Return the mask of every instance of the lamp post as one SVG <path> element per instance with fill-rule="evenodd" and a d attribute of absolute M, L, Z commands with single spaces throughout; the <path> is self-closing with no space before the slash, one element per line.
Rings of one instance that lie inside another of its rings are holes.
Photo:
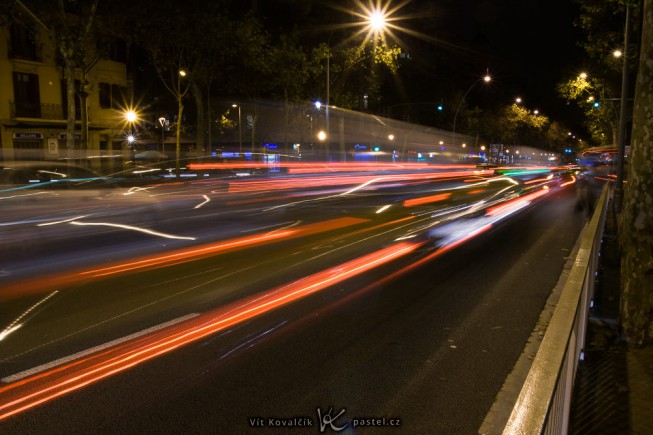
<path fill-rule="evenodd" d="M 165 133 L 164 129 L 166 118 L 162 116 L 163 117 L 159 117 L 158 121 L 159 121 L 161 128 L 161 150 L 165 155 Z"/>
<path fill-rule="evenodd" d="M 242 137 L 241 116 L 241 106 L 238 104 L 232 104 L 233 109 L 234 108 L 238 107 L 238 119 L 239 139 L 239 153 L 242 154 Z"/>
<path fill-rule="evenodd" d="M 180 141 L 181 129 L 181 125 L 183 113 L 184 106 L 183 105 L 183 98 L 188 91 L 188 87 L 182 92 L 181 85 L 181 79 L 187 75 L 185 70 L 179 69 L 177 80 L 177 85 L 176 89 L 177 93 L 178 111 L 176 134 L 176 138 L 175 173 L 177 179 L 181 179 L 180 166 L 181 140 Z"/>
<path fill-rule="evenodd" d="M 626 96 L 628 87 L 628 75 L 627 52 L 627 48 L 629 44 L 630 10 L 630 6 L 626 2 L 626 11 L 623 52 L 618 56 L 614 53 L 615 57 L 619 57 L 623 58 L 622 71 L 621 96 L 620 103 L 620 112 L 618 132 L 617 178 L 613 201 L 613 207 L 616 213 L 621 212 L 623 197 L 624 167 L 625 142 L 626 120 L 626 104 L 627 100 Z"/>
<path fill-rule="evenodd" d="M 452 132 L 452 145 L 455 145 L 455 132 L 457 116 L 462 104 L 466 97 L 470 92 L 478 83 L 482 82 L 488 83 L 491 81 L 491 77 L 487 74 L 485 76 L 477 80 L 470 86 L 461 99 L 454 116 Z"/>

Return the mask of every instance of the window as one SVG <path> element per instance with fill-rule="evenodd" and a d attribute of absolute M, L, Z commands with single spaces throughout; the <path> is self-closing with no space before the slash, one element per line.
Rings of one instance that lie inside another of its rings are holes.
<path fill-rule="evenodd" d="M 102 83 L 102 81 L 99 85 L 99 97 L 100 107 L 103 109 L 108 109 L 112 107 L 111 89 L 111 85 L 107 83 Z"/>
<path fill-rule="evenodd" d="M 29 29 L 14 22 L 10 27 L 10 43 L 9 58 L 17 58 L 30 60 L 41 61 L 40 47 L 37 46 L 35 34 Z"/>
<path fill-rule="evenodd" d="M 41 114 L 41 110 L 38 75 L 18 72 L 14 72 L 13 77 L 15 108 L 15 115 L 18 117 L 23 117 L 40 118 Z"/>
<path fill-rule="evenodd" d="M 113 108 L 122 110 L 126 106 L 127 98 L 127 88 L 116 84 L 112 84 L 111 87 L 112 104 Z"/>
<path fill-rule="evenodd" d="M 112 40 L 108 45 L 108 57 L 112 60 L 118 62 L 127 63 L 127 51 L 126 42 L 119 40 Z"/>
<path fill-rule="evenodd" d="M 99 85 L 99 93 L 100 107 L 103 109 L 115 108 L 113 109 L 123 110 L 126 105 L 128 88 L 115 84 L 103 83 L 102 81 Z"/>

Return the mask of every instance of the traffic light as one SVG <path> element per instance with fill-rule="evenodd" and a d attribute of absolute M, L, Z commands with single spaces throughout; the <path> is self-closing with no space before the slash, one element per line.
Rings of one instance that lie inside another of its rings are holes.
<path fill-rule="evenodd" d="M 593 103 L 593 107 L 595 108 L 599 108 L 600 106 L 600 102 L 596 101 Z"/>
<path fill-rule="evenodd" d="M 437 107 L 438 112 L 439 111 L 442 111 L 443 109 L 442 103 L 441 105 L 440 103 Z"/>

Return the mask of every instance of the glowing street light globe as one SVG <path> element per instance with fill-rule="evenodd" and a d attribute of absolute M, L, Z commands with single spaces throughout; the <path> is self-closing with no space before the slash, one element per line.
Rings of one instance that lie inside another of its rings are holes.
<path fill-rule="evenodd" d="M 369 25 L 372 30 L 373 31 L 378 33 L 384 30 L 386 23 L 386 17 L 382 10 L 373 10 L 369 17 Z"/>
<path fill-rule="evenodd" d="M 128 122 L 132 123 L 136 121 L 137 119 L 137 114 L 132 110 L 127 110 L 129 111 L 125 112 L 125 118 Z"/>

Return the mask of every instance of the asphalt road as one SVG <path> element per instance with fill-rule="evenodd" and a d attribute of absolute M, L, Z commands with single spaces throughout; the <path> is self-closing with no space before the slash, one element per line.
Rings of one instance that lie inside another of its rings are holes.
<path fill-rule="evenodd" d="M 309 207 L 274 209 L 279 222 L 303 222 L 274 228 L 298 230 L 298 235 L 221 255 L 201 256 L 73 284 L 67 282 L 55 296 L 40 289 L 33 294 L 4 301 L 3 308 L 18 314 L 26 303 L 49 297 L 30 319 L 16 334 L 21 340 L 6 339 L 2 351 L 0 398 L 15 393 L 7 376 L 174 319 L 180 322 L 150 333 L 128 349 L 115 345 L 106 356 L 84 362 L 85 368 L 68 367 L 70 379 L 109 360 L 177 334 L 188 334 L 210 325 L 211 330 L 174 349 L 173 343 L 160 356 L 120 370 L 111 376 L 1 421 L 0 429 L 8 433 L 321 433 L 345 426 L 344 433 L 475 433 L 524 345 L 584 223 L 584 215 L 574 212 L 574 189 L 555 190 L 531 208 L 451 250 L 439 252 L 434 242 L 404 236 L 426 232 L 433 212 L 392 215 L 374 221 L 356 212 L 369 198 L 357 198 L 344 207 L 341 197 L 331 201 L 334 207 Z M 276 200 L 252 211 L 236 225 L 245 235 L 265 223 Z M 258 311 L 224 327 L 215 322 L 240 311 L 242 300 Z M 267 309 L 257 305 L 290 290 L 299 298 Z M 159 210 L 172 233 L 183 223 L 172 224 L 165 206 Z M 190 222 L 205 222 L 221 211 L 206 208 L 204 218 Z M 383 251 L 396 246 L 411 248 L 405 252 Z M 227 231 L 223 225 L 214 235 L 217 241 Z M 197 224 L 197 234 L 206 234 L 208 226 Z M 309 222 L 319 215 L 320 231 Z M 404 200 L 406 192 L 389 195 Z M 325 231 L 324 221 L 333 224 Z"/>

